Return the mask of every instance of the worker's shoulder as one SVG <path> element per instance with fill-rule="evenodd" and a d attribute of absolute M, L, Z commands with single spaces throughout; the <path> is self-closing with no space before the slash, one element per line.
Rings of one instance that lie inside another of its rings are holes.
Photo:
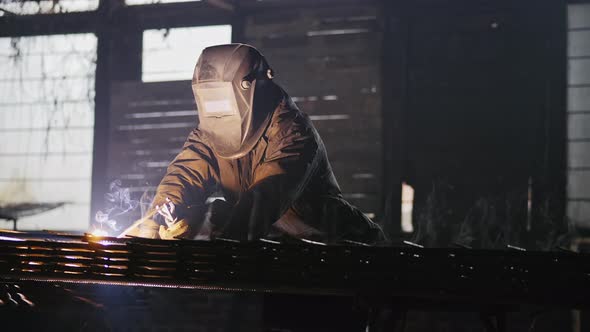
<path fill-rule="evenodd" d="M 298 134 L 310 133 L 314 130 L 313 125 L 308 115 L 300 110 L 290 97 L 286 96 L 281 102 L 275 111 L 272 117 L 269 130 L 267 133 L 272 136 L 282 136 L 291 133 L 300 133 Z"/>
<path fill-rule="evenodd" d="M 203 136 L 202 132 L 197 127 L 190 132 L 183 146 L 183 150 L 191 150 L 192 152 L 200 154 L 206 156 L 212 156 L 213 154 L 212 150 L 208 144 L 206 139 Z"/>

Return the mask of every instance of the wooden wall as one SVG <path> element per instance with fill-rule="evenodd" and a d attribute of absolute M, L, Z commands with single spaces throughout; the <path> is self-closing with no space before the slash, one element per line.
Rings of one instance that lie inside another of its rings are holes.
<path fill-rule="evenodd" d="M 325 143 L 330 161 L 345 197 L 368 214 L 379 216 L 382 203 L 381 192 L 382 164 L 380 82 L 381 31 L 378 21 L 378 7 L 373 3 L 364 4 L 301 8 L 266 8 L 262 6 L 253 10 L 246 16 L 243 41 L 260 49 L 276 72 L 276 80 L 294 99 L 301 110 L 309 114 Z"/>
<path fill-rule="evenodd" d="M 162 178 L 169 163 L 178 153 L 191 130 L 196 126 L 197 117 L 195 101 L 192 93 L 190 81 L 184 81 L 145 83 L 133 81 L 114 83 L 111 93 L 109 151 L 107 174 L 108 182 L 120 180 L 122 188 L 128 188 L 132 199 L 137 200 L 144 194 L 152 194 Z M 140 210 L 136 209 L 133 213 L 126 214 L 119 222 L 126 223 L 140 216 Z"/>

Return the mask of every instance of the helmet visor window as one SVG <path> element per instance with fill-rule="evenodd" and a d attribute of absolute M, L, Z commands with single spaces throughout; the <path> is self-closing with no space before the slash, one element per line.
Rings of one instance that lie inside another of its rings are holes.
<path fill-rule="evenodd" d="M 234 90 L 231 82 L 217 82 L 213 83 L 194 84 L 193 88 L 197 101 L 197 106 L 201 116 L 208 117 L 221 117 L 235 115 L 239 114 Z"/>

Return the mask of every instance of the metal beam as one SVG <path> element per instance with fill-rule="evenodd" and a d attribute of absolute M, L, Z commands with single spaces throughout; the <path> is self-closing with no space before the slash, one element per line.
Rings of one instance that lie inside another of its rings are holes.
<path fill-rule="evenodd" d="M 109 151 L 110 115 L 111 76 L 112 70 L 111 66 L 113 50 L 111 40 L 115 31 L 109 24 L 104 24 L 99 27 L 96 33 L 98 41 L 97 46 L 97 58 L 95 84 L 94 144 L 92 168 L 91 203 L 90 217 L 91 223 L 94 221 L 94 214 L 104 207 L 104 196 L 107 191 L 106 177 L 107 171 Z M 113 0 L 101 0 L 98 11 L 102 15 L 106 17 L 113 9 Z"/>
<path fill-rule="evenodd" d="M 0 37 L 13 37 L 39 35 L 97 32 L 102 25 L 123 25 L 129 20 L 136 21 L 140 29 L 157 29 L 205 25 L 231 24 L 234 16 L 232 5 L 224 1 L 216 1 L 172 3 L 133 6 L 115 5 L 107 12 L 99 10 L 94 11 L 52 14 L 24 15 L 11 15 L 0 17 Z"/>
<path fill-rule="evenodd" d="M 224 0 L 207 0 L 206 4 L 207 3 L 214 7 L 225 10 L 230 11 L 235 11 L 235 6 L 232 4 Z"/>
<path fill-rule="evenodd" d="M 265 0 L 239 0 L 241 8 L 247 11 L 272 9 L 309 8 L 333 7 L 337 7 L 349 5 L 376 5 L 381 2 L 377 0 L 283 0 L 279 1 Z"/>
<path fill-rule="evenodd" d="M 24 15 L 13 15 L 0 17 L 0 37 L 13 37 L 39 35 L 61 34 L 80 33 L 94 32 L 98 22 L 98 16 L 95 10 L 90 12 L 83 12 L 56 14 Z"/>
<path fill-rule="evenodd" d="M 159 29 L 205 25 L 210 25 L 231 24 L 233 13 L 225 9 L 214 7 L 207 3 L 201 2 L 185 2 L 181 3 L 172 3 L 124 7 L 115 14 L 124 17 L 136 17 L 139 26 L 144 29 Z"/>

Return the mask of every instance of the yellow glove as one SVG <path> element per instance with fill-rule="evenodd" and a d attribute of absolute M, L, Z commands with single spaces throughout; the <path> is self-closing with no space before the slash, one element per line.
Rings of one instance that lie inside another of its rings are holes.
<path fill-rule="evenodd" d="M 158 238 L 158 228 L 159 226 L 157 222 L 151 219 L 140 220 L 136 221 L 133 225 L 123 232 L 119 237 L 128 236 L 145 238 L 156 239 Z"/>
<path fill-rule="evenodd" d="M 160 224 L 159 231 L 159 235 L 161 239 L 168 240 L 175 240 L 181 238 L 183 238 L 187 236 L 190 230 L 188 224 L 184 220 L 180 220 L 167 227 Z"/>

